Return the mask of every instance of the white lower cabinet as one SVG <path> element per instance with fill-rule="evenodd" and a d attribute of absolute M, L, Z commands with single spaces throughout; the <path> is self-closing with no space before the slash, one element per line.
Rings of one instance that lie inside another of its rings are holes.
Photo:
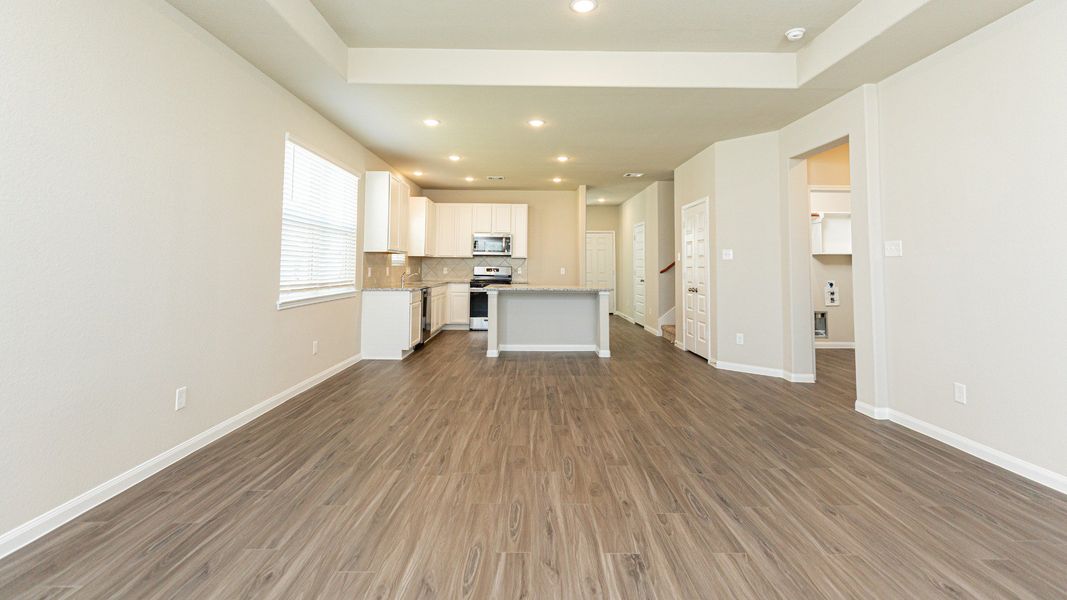
<path fill-rule="evenodd" d="M 422 290 L 403 291 L 383 290 L 364 290 L 362 294 L 361 337 L 363 359 L 402 359 L 408 355 L 421 338 Z"/>
<path fill-rule="evenodd" d="M 431 323 L 431 335 L 435 334 L 443 328 L 448 319 L 448 311 L 447 298 L 448 300 L 447 286 L 438 286 L 431 289 L 430 319 Z"/>
<path fill-rule="evenodd" d="M 448 298 L 447 323 L 450 325 L 460 325 L 469 326 L 469 309 L 470 293 L 469 284 L 465 283 L 450 283 L 447 287 L 447 294 Z"/>

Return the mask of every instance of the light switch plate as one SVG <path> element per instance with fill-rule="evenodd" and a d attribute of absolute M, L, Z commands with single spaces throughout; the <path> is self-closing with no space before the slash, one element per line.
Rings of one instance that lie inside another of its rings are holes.
<path fill-rule="evenodd" d="M 903 254 L 902 241 L 898 240 L 894 241 L 889 241 L 885 242 L 885 256 L 890 257 L 901 257 Z"/>
<path fill-rule="evenodd" d="M 187 387 L 182 386 L 176 390 L 175 399 L 175 411 L 178 411 L 184 409 L 186 405 Z"/>
<path fill-rule="evenodd" d="M 733 260 L 734 256 L 733 251 L 732 249 L 723 249 L 722 252 L 722 259 L 725 260 Z"/>
<path fill-rule="evenodd" d="M 745 341 L 744 340 L 744 334 L 742 333 L 737 333 L 736 336 L 736 344 L 739 345 L 744 345 Z"/>
<path fill-rule="evenodd" d="M 954 383 L 954 400 L 955 402 L 963 405 L 967 404 L 967 392 L 966 385 L 956 382 L 958 383 Z"/>

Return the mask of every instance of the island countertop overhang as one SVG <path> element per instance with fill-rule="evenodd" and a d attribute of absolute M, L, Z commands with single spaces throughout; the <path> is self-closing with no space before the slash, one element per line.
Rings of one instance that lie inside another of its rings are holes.
<path fill-rule="evenodd" d="M 490 285 L 485 288 L 487 291 L 510 292 L 546 292 L 569 293 L 593 293 L 610 292 L 612 288 L 606 288 L 593 286 L 575 285 L 545 284 L 513 284 L 509 285 Z"/>

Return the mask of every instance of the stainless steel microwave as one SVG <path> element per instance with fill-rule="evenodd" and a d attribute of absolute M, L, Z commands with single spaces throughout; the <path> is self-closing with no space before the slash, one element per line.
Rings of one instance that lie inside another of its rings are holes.
<path fill-rule="evenodd" d="M 497 256 L 511 256 L 511 236 L 502 234 L 481 234 L 475 233 L 473 239 L 473 255 L 480 256 L 490 255 Z"/>

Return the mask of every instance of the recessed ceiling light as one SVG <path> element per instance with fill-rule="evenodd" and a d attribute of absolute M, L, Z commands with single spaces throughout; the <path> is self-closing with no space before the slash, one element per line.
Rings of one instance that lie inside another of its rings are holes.
<path fill-rule="evenodd" d="M 428 118 L 423 121 L 424 124 L 429 127 L 436 127 L 440 125 L 441 123 L 438 119 Z"/>
<path fill-rule="evenodd" d="M 421 171 L 415 171 L 413 174 L 414 176 L 419 177 L 423 176 L 423 172 Z"/>
<path fill-rule="evenodd" d="M 454 154 L 448 157 L 450 161 L 457 162 L 461 160 L 461 156 Z"/>
<path fill-rule="evenodd" d="M 472 182 L 474 181 L 474 177 L 470 176 L 468 176 L 464 179 L 468 182 Z"/>
<path fill-rule="evenodd" d="M 545 121 L 541 119 L 532 119 L 527 123 L 531 126 L 535 128 L 539 128 L 544 126 L 545 125 Z"/>
<path fill-rule="evenodd" d="M 806 29 L 802 27 L 799 27 L 788 30 L 785 34 L 785 37 L 790 41 L 799 41 L 804 38 L 806 33 Z"/>
<path fill-rule="evenodd" d="M 625 178 L 639 178 L 644 176 L 644 173 L 634 172 L 628 172 L 630 173 L 626 173 L 622 176 Z"/>
<path fill-rule="evenodd" d="M 571 0 L 570 4 L 570 8 L 575 12 L 583 14 L 588 13 L 596 9 L 598 4 L 596 0 Z"/>
<path fill-rule="evenodd" d="M 562 155 L 560 155 L 555 159 L 559 162 L 564 163 L 570 160 L 568 156 Z"/>
<path fill-rule="evenodd" d="M 554 177 L 552 181 L 555 183 L 560 183 L 562 182 L 562 178 L 558 177 Z"/>
<path fill-rule="evenodd" d="M 605 202 L 605 198 L 601 197 L 597 199 L 598 204 L 599 203 L 603 203 Z"/>

